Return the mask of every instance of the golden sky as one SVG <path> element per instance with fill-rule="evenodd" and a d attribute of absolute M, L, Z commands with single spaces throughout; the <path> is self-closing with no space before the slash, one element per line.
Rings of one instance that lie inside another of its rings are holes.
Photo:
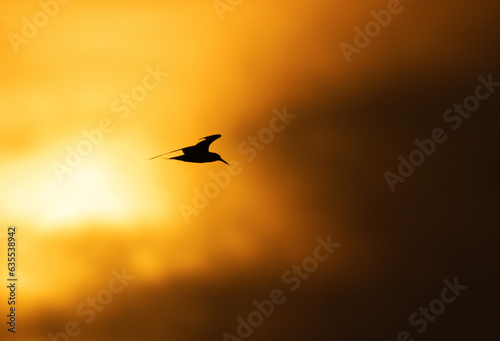
<path fill-rule="evenodd" d="M 22 1 L 0 3 L 0 148 L 0 242 L 1 260 L 6 250 L 7 226 L 17 225 L 18 340 L 48 340 L 74 321 L 81 330 L 75 340 L 222 340 L 224 331 L 235 333 L 237 316 L 248 314 L 253 300 L 266 298 L 274 288 L 284 287 L 280 276 L 314 252 L 318 237 L 329 237 L 342 246 L 314 272 L 299 293 L 289 293 L 286 305 L 253 334 L 252 339 L 330 339 L 337 334 L 343 339 L 394 339 L 407 324 L 407 315 L 432 298 L 433 291 L 414 300 L 408 287 L 417 272 L 415 292 L 453 276 L 486 282 L 461 262 L 489 242 L 477 241 L 467 247 L 469 231 L 458 235 L 450 259 L 437 256 L 452 230 L 490 205 L 483 205 L 490 191 L 481 185 L 461 184 L 493 166 L 481 156 L 496 153 L 491 142 L 498 127 L 498 97 L 493 96 L 446 144 L 393 195 L 381 174 L 397 167 L 397 155 L 410 153 L 414 139 L 428 137 L 433 129 L 443 125 L 442 112 L 474 91 L 480 75 L 499 74 L 496 33 L 500 6 L 494 1 L 400 1 L 399 10 L 368 44 L 346 59 L 339 44 L 355 45 L 355 29 L 373 20 L 372 11 L 386 11 L 391 1 L 220 1 L 218 10 L 211 1 L 67 1 Z M 232 165 L 220 163 L 194 164 L 149 157 L 197 143 L 202 136 L 222 134 L 210 147 Z M 116 271 L 135 277 L 88 323 L 77 307 L 109 286 Z M 428 272 L 414 255 L 417 247 L 430 250 Z M 390 305 L 386 319 L 370 318 L 379 305 Z M 467 201 L 453 206 L 462 191 L 468 189 Z M 466 217 L 454 216 L 452 206 L 471 215 Z M 477 166 L 458 156 L 468 151 Z M 413 273 L 401 261 L 415 262 Z M 2 283 L 0 295 L 7 298 L 8 290 Z M 2 317 L 9 306 L 1 299 Z M 366 327 L 349 335 L 351 326 Z M 487 217 L 477 228 L 490 226 Z M 3 260 L 0 282 L 6 279 Z M 483 148 L 473 148 L 467 141 L 474 141 Z M 12 337 L 3 326 L 0 335 Z M 437 232 L 427 229 L 436 223 Z"/>

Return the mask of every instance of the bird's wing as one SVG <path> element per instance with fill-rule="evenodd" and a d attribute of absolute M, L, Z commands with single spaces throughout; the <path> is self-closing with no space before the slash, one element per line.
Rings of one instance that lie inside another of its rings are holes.
<path fill-rule="evenodd" d="M 175 150 L 165 153 L 159 155 L 151 158 L 147 160 L 149 160 L 154 159 L 162 156 L 168 154 L 181 150 L 185 150 L 183 149 L 178 149 L 176 150 Z"/>
<path fill-rule="evenodd" d="M 205 139 L 194 146 L 191 146 L 171 151 L 167 153 L 161 154 L 157 156 L 150 158 L 149 160 L 157 158 L 167 154 L 182 150 L 184 154 L 192 154 L 200 152 L 208 152 L 208 149 L 211 143 L 217 139 L 221 137 L 222 136 L 219 134 L 213 135 L 202 138 L 200 139 Z"/>
<path fill-rule="evenodd" d="M 216 135 L 212 135 L 201 138 L 204 139 L 204 140 L 196 144 L 195 147 L 200 149 L 201 150 L 208 152 L 208 151 L 210 144 L 222 136 L 219 134 L 214 134 Z"/>

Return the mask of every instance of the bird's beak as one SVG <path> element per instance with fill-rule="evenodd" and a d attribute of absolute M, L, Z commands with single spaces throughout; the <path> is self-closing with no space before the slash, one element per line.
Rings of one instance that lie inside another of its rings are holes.
<path fill-rule="evenodd" d="M 221 159 L 219 160 L 227 164 L 228 165 L 229 165 L 225 160 Z"/>

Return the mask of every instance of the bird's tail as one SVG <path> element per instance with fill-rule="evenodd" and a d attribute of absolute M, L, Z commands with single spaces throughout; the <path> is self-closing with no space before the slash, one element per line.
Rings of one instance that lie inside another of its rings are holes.
<path fill-rule="evenodd" d="M 182 155 L 178 156 L 169 158 L 165 158 L 168 160 L 176 160 L 185 161 L 185 159 L 186 155 Z"/>

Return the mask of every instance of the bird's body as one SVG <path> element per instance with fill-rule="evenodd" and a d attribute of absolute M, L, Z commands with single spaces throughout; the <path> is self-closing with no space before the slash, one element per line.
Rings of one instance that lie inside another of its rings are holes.
<path fill-rule="evenodd" d="M 179 149 L 150 158 L 150 160 L 171 153 L 183 150 L 181 151 L 185 154 L 183 155 L 165 159 L 181 160 L 179 161 L 198 163 L 204 163 L 217 161 L 221 161 L 227 164 L 229 164 L 221 158 L 219 154 L 210 152 L 208 150 L 211 143 L 222 136 L 219 134 L 203 137 L 204 140 L 200 142 L 195 145 Z"/>
<path fill-rule="evenodd" d="M 172 159 L 179 160 L 187 162 L 199 163 L 203 163 L 212 162 L 220 160 L 220 155 L 215 153 L 210 152 L 207 154 L 187 154 L 175 157 L 169 158 Z"/>

